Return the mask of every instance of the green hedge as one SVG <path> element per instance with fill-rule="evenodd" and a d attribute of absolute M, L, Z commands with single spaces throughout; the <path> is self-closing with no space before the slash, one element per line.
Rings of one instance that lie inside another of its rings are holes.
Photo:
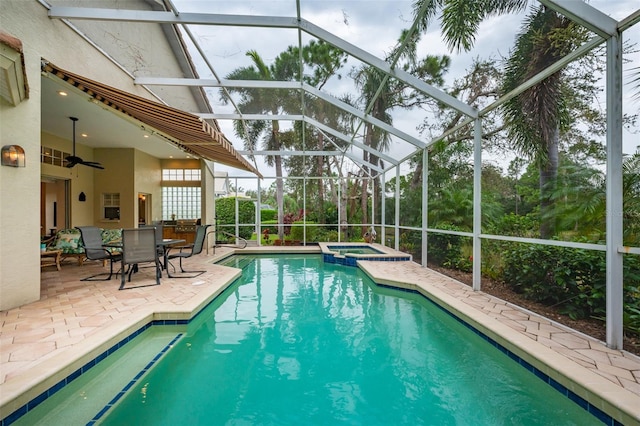
<path fill-rule="evenodd" d="M 304 241 L 304 227 L 301 225 L 305 222 L 301 221 L 294 221 L 291 226 L 290 239 L 294 241 Z M 311 242 L 316 240 L 316 233 L 317 229 L 314 225 L 306 228 L 306 241 Z M 306 224 L 314 224 L 314 222 L 307 221 Z"/>
<path fill-rule="evenodd" d="M 220 230 L 234 234 L 236 221 L 235 216 L 235 206 L 236 202 L 234 197 L 217 199 L 215 204 L 216 212 L 215 211 L 217 224 Z M 238 219 L 240 223 L 255 223 L 255 205 L 252 200 L 238 199 L 238 208 L 239 212 Z M 254 226 L 241 226 L 239 229 L 239 236 L 246 239 L 250 239 L 254 231 Z"/>
<path fill-rule="evenodd" d="M 274 221 L 274 224 L 277 220 L 277 210 L 273 209 L 264 209 L 260 211 L 261 218 L 261 222 L 264 223 L 270 221 Z"/>
<path fill-rule="evenodd" d="M 263 220 L 261 224 L 261 232 L 264 233 L 265 229 L 268 229 L 268 232 L 273 235 L 277 235 L 278 234 L 277 223 L 277 219 L 272 219 L 274 220 Z"/>
<path fill-rule="evenodd" d="M 548 305 L 558 306 L 566 314 L 573 318 L 593 317 L 603 319 L 606 314 L 605 308 L 606 298 L 606 253 L 599 251 L 576 249 L 561 247 L 512 243 L 503 254 L 504 261 L 502 279 L 516 291 L 522 294 L 528 299 Z M 640 269 L 640 259 L 636 256 L 629 256 L 625 258 L 623 270 L 625 314 L 625 325 L 628 330 L 640 331 Z"/>
<path fill-rule="evenodd" d="M 428 261 L 440 266 L 465 270 L 471 270 L 468 264 L 469 260 L 463 259 L 462 248 L 465 237 L 458 235 L 434 233 L 429 233 L 427 238 Z M 440 225 L 438 229 L 460 231 L 459 227 L 452 225 Z"/>

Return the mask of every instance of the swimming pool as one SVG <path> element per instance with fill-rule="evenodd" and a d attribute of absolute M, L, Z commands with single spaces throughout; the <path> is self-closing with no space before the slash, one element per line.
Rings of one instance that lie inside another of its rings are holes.
<path fill-rule="evenodd" d="M 165 356 L 118 399 L 97 419 L 105 424 L 121 424 L 134 418 L 138 424 L 456 424 L 598 424 L 597 419 L 546 384 L 464 325 L 419 295 L 376 286 L 359 269 L 325 264 L 320 256 L 287 255 L 273 258 L 255 257 L 243 268 L 243 277 L 193 320 Z"/>

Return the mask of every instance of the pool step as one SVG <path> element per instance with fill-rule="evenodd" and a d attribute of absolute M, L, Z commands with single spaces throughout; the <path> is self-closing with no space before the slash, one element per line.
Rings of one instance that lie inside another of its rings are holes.
<path fill-rule="evenodd" d="M 256 257 L 243 255 L 238 256 L 234 255 L 230 257 L 225 259 L 218 263 L 219 265 L 237 268 L 239 269 L 243 269 L 254 261 Z"/>

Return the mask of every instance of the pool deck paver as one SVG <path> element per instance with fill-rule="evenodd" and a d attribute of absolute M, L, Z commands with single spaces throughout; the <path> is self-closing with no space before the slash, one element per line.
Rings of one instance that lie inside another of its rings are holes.
<path fill-rule="evenodd" d="M 41 300 L 13 309 L 0 312 L 0 420 L 5 417 L 117 341 L 153 319 L 189 319 L 239 276 L 239 270 L 211 263 L 231 253 L 234 249 L 217 247 L 215 254 L 199 256 L 185 260 L 186 269 L 207 269 L 204 274 L 193 279 L 171 279 L 163 277 L 161 285 L 118 291 L 119 280 L 85 283 L 81 278 L 104 270 L 100 262 L 89 262 L 82 266 L 72 263 L 64 263 L 61 271 L 46 269 L 41 272 Z M 543 317 L 482 292 L 474 292 L 469 286 L 412 262 L 359 261 L 360 267 L 380 284 L 395 285 L 418 291 L 437 303 L 445 304 L 454 313 L 506 347 L 549 374 L 557 372 L 562 376 L 566 386 L 587 399 L 592 392 L 606 399 L 600 408 L 623 420 L 623 424 L 640 424 L 640 358 L 628 352 L 607 348 L 604 343 Z M 296 251 L 319 252 L 318 247 L 262 247 L 237 251 L 241 253 Z M 144 274 L 152 274 L 152 269 L 142 269 L 134 281 L 144 280 Z"/>

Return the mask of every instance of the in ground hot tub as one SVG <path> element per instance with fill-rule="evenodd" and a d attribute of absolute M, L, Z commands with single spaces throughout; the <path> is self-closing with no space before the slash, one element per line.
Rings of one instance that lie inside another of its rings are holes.
<path fill-rule="evenodd" d="M 319 243 L 323 254 L 323 258 L 326 263 L 332 263 L 350 266 L 357 266 L 357 261 L 361 260 L 380 261 L 408 261 L 412 260 L 411 255 L 397 251 L 387 247 L 378 244 L 354 243 Z"/>
<path fill-rule="evenodd" d="M 362 255 L 375 254 L 384 254 L 383 252 L 376 249 L 368 245 L 355 245 L 351 246 L 339 245 L 329 245 L 328 249 L 333 252 L 336 252 L 341 255 L 352 254 Z"/>

